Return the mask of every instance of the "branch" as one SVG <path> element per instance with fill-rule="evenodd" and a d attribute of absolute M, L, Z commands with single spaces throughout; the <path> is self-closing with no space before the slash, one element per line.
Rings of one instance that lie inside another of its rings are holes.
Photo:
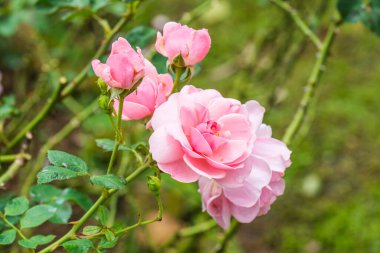
<path fill-rule="evenodd" d="M 310 102 L 314 95 L 316 88 L 325 69 L 324 65 L 326 61 L 332 44 L 335 38 L 336 32 L 338 26 L 338 22 L 333 22 L 329 27 L 326 37 L 324 40 L 321 50 L 317 53 L 317 59 L 315 63 L 311 73 L 304 91 L 304 94 L 300 102 L 297 110 L 291 122 L 287 128 L 284 135 L 282 139 L 286 144 L 290 144 L 295 134 L 297 134 L 300 127 L 303 123 L 305 119 Z"/>
<path fill-rule="evenodd" d="M 282 0 L 270 0 L 272 3 L 276 5 L 290 15 L 290 16 L 301 31 L 301 32 L 305 34 L 305 36 L 309 38 L 316 47 L 318 50 L 322 48 L 322 43 L 321 41 L 316 35 L 306 24 L 299 15 L 297 11 L 297 10 L 292 7 L 286 2 Z"/>

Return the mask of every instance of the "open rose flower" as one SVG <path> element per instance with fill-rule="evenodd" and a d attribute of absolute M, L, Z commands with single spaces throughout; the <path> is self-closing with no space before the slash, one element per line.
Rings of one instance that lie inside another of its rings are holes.
<path fill-rule="evenodd" d="M 106 84 L 114 88 L 129 89 L 141 79 L 144 75 L 144 59 L 139 48 L 138 47 L 137 52 L 133 49 L 126 39 L 119 37 L 118 40 L 113 43 L 111 52 L 105 64 L 96 59 L 92 61 L 92 66 L 94 71 L 97 76 L 103 79 Z"/>
<path fill-rule="evenodd" d="M 271 137 L 271 128 L 263 124 L 257 132 L 257 139 L 253 151 L 252 156 L 254 160 L 254 165 L 249 176 L 245 179 L 243 185 L 236 187 L 228 187 L 218 184 L 215 180 L 202 177 L 199 181 L 199 191 L 201 192 L 203 209 L 207 211 L 217 222 L 222 228 L 227 229 L 230 224 L 231 215 L 241 223 L 248 223 L 254 220 L 257 216 L 266 214 L 269 210 L 272 203 L 276 200 L 277 196 L 282 195 L 284 190 L 285 185 L 282 177 L 286 168 L 290 166 L 290 152 L 285 144 Z"/>
<path fill-rule="evenodd" d="M 173 82 L 172 77 L 168 74 L 158 74 L 155 68 L 149 61 L 145 60 L 145 73 L 146 75 L 138 87 L 136 91 L 132 93 L 125 97 L 123 106 L 122 117 L 123 120 L 139 120 L 151 115 L 157 107 L 166 101 L 172 90 L 173 86 Z M 116 111 L 118 110 L 119 102 L 118 100 L 114 100 L 114 107 Z"/>
<path fill-rule="evenodd" d="M 159 31 L 157 35 L 156 46 L 156 50 L 163 55 L 168 58 L 171 63 L 173 63 L 173 59 L 178 56 L 181 55 L 184 60 L 186 66 L 192 66 L 196 64 L 202 60 L 207 54 L 210 48 L 211 44 L 211 40 L 207 30 L 206 29 L 196 30 L 188 27 L 188 26 L 173 22 L 169 22 L 164 26 L 162 36 Z"/>
<path fill-rule="evenodd" d="M 212 89 L 206 90 L 200 89 L 187 85 L 180 92 L 171 95 L 168 100 L 155 110 L 151 122 L 154 131 L 149 140 L 151 153 L 159 168 L 170 175 L 175 179 L 182 182 L 194 182 L 202 176 L 210 179 L 214 179 L 220 184 L 226 186 L 233 186 L 242 185 L 245 179 L 250 173 L 255 164 L 256 160 L 252 158 L 252 153 L 256 146 L 258 129 L 262 122 L 264 110 L 257 101 L 250 101 L 243 105 L 237 100 L 222 97 L 218 91 Z"/>

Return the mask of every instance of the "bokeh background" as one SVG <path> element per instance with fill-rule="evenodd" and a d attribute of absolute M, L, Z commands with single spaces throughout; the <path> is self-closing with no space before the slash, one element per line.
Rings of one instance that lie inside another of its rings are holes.
<path fill-rule="evenodd" d="M 329 252 L 334 253 L 359 252 L 380 253 L 380 130 L 380 60 L 380 38 L 359 24 L 343 24 L 333 46 L 322 78 L 305 123 L 291 146 L 293 165 L 286 171 L 286 193 L 277 200 L 268 214 L 242 227 L 226 252 L 283 253 L 304 252 L 308 253 Z M 196 28 L 207 28 L 212 38 L 212 47 L 210 53 L 198 68 L 200 73 L 190 82 L 200 87 L 219 89 L 224 96 L 236 98 L 244 102 L 251 99 L 257 100 L 268 109 L 264 121 L 272 126 L 275 138 L 281 138 L 297 107 L 316 56 L 314 47 L 295 26 L 292 20 L 281 10 L 264 0 L 219 0 L 203 1 L 147 0 L 142 3 L 135 17 L 117 36 L 126 36 L 135 27 L 142 26 L 158 29 L 168 20 L 182 21 Z M 16 105 L 21 112 L 6 122 L 6 133 L 13 134 L 34 115 L 45 102 L 57 80 L 64 75 L 70 81 L 91 58 L 103 38 L 101 27 L 84 12 L 73 14 L 64 9 L 52 13 L 28 0 L 2 0 L 0 4 L 0 96 L 14 96 Z M 166 241 L 180 228 L 207 219 L 207 214 L 201 214 L 201 205 L 196 185 L 183 185 L 165 177 L 163 184 L 165 212 L 163 223 L 149 226 L 125 237 L 113 252 L 151 252 L 149 245 Z M 112 128 L 105 114 L 99 111 L 84 121 L 81 127 L 54 148 L 79 155 L 95 170 L 103 170 L 110 157 L 95 145 L 95 138 L 113 138 Z M 57 105 L 49 116 L 34 133 L 31 151 L 35 155 L 41 146 L 79 111 L 89 105 L 99 94 L 93 74 L 89 73 L 90 77 L 65 101 Z M 139 211 L 148 216 L 155 211 L 155 203 L 145 186 L 143 179 L 130 186 L 127 197 L 119 198 L 116 220 L 132 223 Z M 289 0 L 320 38 L 325 35 L 328 23 L 336 12 L 335 1 Z M 181 240 L 171 252 L 208 252 L 221 236 L 221 230 L 215 229 L 196 238 Z M 108 19 L 111 24 L 116 23 L 125 9 L 124 3 L 109 0 L 109 5 L 99 10 L 99 15 Z M 148 139 L 149 134 L 142 123 L 127 123 L 129 144 Z M 9 192 L 18 193 L 31 166 L 33 159 L 8 186 Z M 70 185 L 94 197 L 99 193 L 80 179 L 56 186 Z M 155 37 L 143 46 L 146 57 L 155 56 L 155 63 L 162 65 L 162 60 L 151 52 Z M 63 234 L 68 226 L 47 225 L 44 229 Z M 132 155 L 124 152 L 125 159 L 118 162 L 127 164 Z M 74 216 L 80 215 L 80 210 L 74 210 Z M 132 166 L 126 166 L 126 171 L 134 170 Z M 86 5 L 93 1 L 83 1 Z"/>

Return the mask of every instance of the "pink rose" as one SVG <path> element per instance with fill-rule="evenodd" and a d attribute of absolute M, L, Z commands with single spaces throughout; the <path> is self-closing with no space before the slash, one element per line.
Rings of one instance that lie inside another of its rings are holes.
<path fill-rule="evenodd" d="M 175 57 L 181 54 L 185 62 L 186 66 L 192 66 L 196 64 L 202 60 L 207 54 L 210 48 L 211 40 L 207 30 L 206 29 L 196 30 L 192 29 L 185 25 L 183 27 L 181 24 L 173 22 L 169 22 L 164 25 L 163 31 L 163 35 L 159 32 L 157 33 L 156 50 L 161 54 L 168 58 L 171 63 Z"/>
<path fill-rule="evenodd" d="M 136 83 L 144 76 L 144 59 L 139 48 L 138 47 L 137 52 L 133 49 L 126 39 L 119 37 L 118 40 L 113 43 L 111 52 L 105 64 L 96 59 L 92 61 L 92 66 L 94 71 L 97 76 L 103 79 L 106 84 L 115 88 L 130 89 Z"/>
<path fill-rule="evenodd" d="M 255 161 L 251 155 L 257 139 L 256 133 L 262 121 L 264 110 L 257 101 L 250 101 L 243 105 L 237 100 L 222 97 L 218 91 L 212 89 L 206 90 L 199 89 L 192 86 L 186 86 L 178 93 L 172 94 L 166 102 L 156 109 L 150 121 L 154 131 L 149 140 L 151 153 L 159 168 L 170 175 L 175 179 L 182 182 L 194 182 L 202 176 L 210 179 L 214 179 L 220 184 L 225 186 L 234 185 L 242 185 L 245 179 L 250 173 Z"/>
<path fill-rule="evenodd" d="M 136 91 L 125 97 L 123 106 L 122 119 L 125 120 L 139 120 L 151 115 L 157 107 L 166 101 L 172 90 L 173 86 L 173 82 L 172 77 L 168 74 L 158 74 L 155 68 L 149 61 L 145 60 L 145 73 L 146 75 L 138 87 Z M 114 107 L 116 111 L 118 110 L 119 102 L 118 100 L 114 100 Z"/>
<path fill-rule="evenodd" d="M 253 161 L 253 167 L 250 174 L 241 186 L 233 187 L 228 187 L 218 184 L 217 181 L 203 177 L 199 181 L 199 191 L 201 192 L 203 209 L 207 211 L 217 222 L 222 228 L 227 229 L 230 224 L 231 215 L 241 223 L 248 223 L 254 220 L 257 216 L 266 214 L 269 210 L 272 203 L 276 200 L 277 196 L 282 195 L 284 191 L 285 184 L 282 177 L 286 168 L 290 166 L 290 152 L 284 143 L 271 137 L 271 130 L 269 126 L 261 125 L 257 132 L 257 139 L 252 153 Z"/>

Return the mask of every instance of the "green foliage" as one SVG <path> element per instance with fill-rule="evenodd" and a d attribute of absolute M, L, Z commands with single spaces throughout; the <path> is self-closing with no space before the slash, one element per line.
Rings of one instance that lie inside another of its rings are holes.
<path fill-rule="evenodd" d="M 88 169 L 87 165 L 83 160 L 76 156 L 67 153 L 62 151 L 54 150 L 49 150 L 48 153 L 48 159 L 50 163 L 56 166 L 63 167 L 78 173 L 80 175 L 87 175 L 88 173 Z"/>
<path fill-rule="evenodd" d="M 94 235 L 100 232 L 102 228 L 98 226 L 87 226 L 83 228 L 82 234 L 87 235 Z"/>
<path fill-rule="evenodd" d="M 111 241 L 109 242 L 115 241 L 116 237 L 115 235 L 111 230 L 107 229 L 104 231 L 104 234 L 107 241 Z"/>
<path fill-rule="evenodd" d="M 110 139 L 96 139 L 96 142 L 97 146 L 108 152 L 112 152 L 114 147 L 115 141 Z M 131 150 L 131 149 L 124 145 L 119 145 L 118 149 L 119 151 L 123 150 L 127 151 Z"/>
<path fill-rule="evenodd" d="M 379 36 L 380 36 L 380 7 L 379 0 L 371 0 L 367 1 L 363 0 L 338 0 L 337 7 L 342 17 L 343 21 L 353 23 L 358 22 L 362 22 L 366 27 Z"/>
<path fill-rule="evenodd" d="M 22 196 L 20 197 L 18 197 L 14 198 L 7 203 L 5 207 L 5 215 L 10 216 L 15 216 L 23 214 L 28 208 L 29 206 L 29 200 Z"/>
<path fill-rule="evenodd" d="M 125 179 L 115 175 L 109 174 L 107 175 L 99 175 L 91 176 L 90 180 L 92 184 L 103 187 L 113 189 L 123 189 L 126 184 L 126 183 Z"/>
<path fill-rule="evenodd" d="M 38 184 L 46 183 L 57 180 L 64 180 L 74 178 L 79 176 L 83 176 L 88 175 L 88 168 L 86 163 L 80 158 L 62 151 L 50 150 L 48 152 L 48 160 L 55 166 L 48 166 L 42 169 L 42 171 L 38 173 L 37 177 L 38 179 Z"/>
<path fill-rule="evenodd" d="M 37 246 L 46 244 L 54 240 L 55 236 L 53 235 L 45 235 L 47 236 L 41 235 L 37 235 L 35 236 L 34 236 L 29 239 L 25 240 L 23 239 L 18 241 L 18 244 L 23 247 L 27 248 L 36 249 L 37 247 Z"/>
<path fill-rule="evenodd" d="M 87 195 L 74 189 L 70 188 L 63 189 L 61 197 L 68 201 L 73 201 L 77 204 L 84 210 L 86 211 L 92 206 L 93 202 Z"/>
<path fill-rule="evenodd" d="M 88 239 L 77 239 L 75 240 L 71 240 L 64 243 L 62 245 L 68 253 L 86 253 L 90 250 L 89 249 L 94 247 L 93 243 Z"/>
<path fill-rule="evenodd" d="M 51 185 L 45 184 L 43 185 L 35 185 L 31 187 L 30 194 L 33 201 L 38 202 L 45 202 L 45 203 L 50 201 L 56 199 L 61 196 L 62 192 L 63 191 Z"/>
<path fill-rule="evenodd" d="M 29 228 L 36 227 L 40 225 L 48 220 L 54 216 L 57 210 L 58 209 L 52 206 L 41 204 L 43 205 L 39 205 L 35 206 L 28 210 L 26 212 L 20 221 L 21 228 Z"/>
<path fill-rule="evenodd" d="M 57 209 L 54 215 L 49 220 L 50 222 L 58 224 L 66 224 L 71 216 L 72 212 L 72 209 L 70 205 L 66 202 L 61 203 L 60 201 L 55 201 L 57 202 L 50 202 L 49 205 L 54 207 Z"/>
<path fill-rule="evenodd" d="M 101 225 L 106 226 L 107 224 L 108 219 L 109 215 L 109 211 L 105 206 L 101 205 L 101 207 L 100 205 L 97 212 L 97 216 Z"/>
<path fill-rule="evenodd" d="M 110 241 L 111 240 L 107 240 L 106 237 L 102 237 L 99 242 L 97 248 L 101 250 L 104 249 L 109 249 L 115 247 L 118 241 L 118 237 L 115 237 L 115 239 Z"/>
<path fill-rule="evenodd" d="M 6 230 L 1 233 L 0 234 L 0 245 L 7 245 L 12 244 L 16 237 L 16 231 L 13 229 L 8 229 L 10 230 Z"/>

